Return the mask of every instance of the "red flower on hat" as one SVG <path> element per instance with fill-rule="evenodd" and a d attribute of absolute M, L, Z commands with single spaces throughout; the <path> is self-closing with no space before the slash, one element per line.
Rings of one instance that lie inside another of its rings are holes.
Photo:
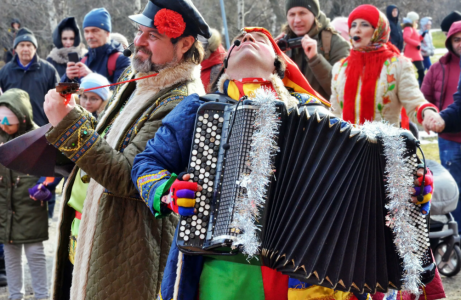
<path fill-rule="evenodd" d="M 164 8 L 156 13 L 154 20 L 154 24 L 160 34 L 164 34 L 171 38 L 177 38 L 181 36 L 184 32 L 186 28 L 186 24 L 181 14 L 172 10 Z"/>

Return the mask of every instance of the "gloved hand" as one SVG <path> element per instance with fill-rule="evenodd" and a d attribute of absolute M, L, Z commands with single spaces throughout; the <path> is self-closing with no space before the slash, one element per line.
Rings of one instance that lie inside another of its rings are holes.
<path fill-rule="evenodd" d="M 425 30 L 422 34 L 423 39 L 428 32 L 428 30 Z"/>
<path fill-rule="evenodd" d="M 49 201 L 52 197 L 52 193 L 42 184 L 38 184 L 33 187 L 29 189 L 28 188 L 29 194 L 31 199 L 38 201 Z"/>
<path fill-rule="evenodd" d="M 420 50 L 421 48 L 421 46 L 419 44 L 417 47 L 417 50 Z"/>
<path fill-rule="evenodd" d="M 189 182 L 190 176 L 191 175 L 187 174 L 183 176 L 180 175 L 172 185 L 167 200 L 161 202 L 166 202 L 169 208 L 173 211 L 177 213 L 182 216 L 190 216 L 194 214 L 196 198 L 195 193 L 202 190 L 201 186 L 200 186 L 195 182 Z M 178 179 L 182 177 L 182 180 Z"/>
<path fill-rule="evenodd" d="M 421 185 L 423 178 L 424 173 L 424 169 L 420 168 L 417 172 L 418 177 L 415 181 L 415 185 L 413 189 L 412 202 L 416 204 L 421 205 L 421 212 L 424 216 L 430 212 L 431 202 L 433 190 L 433 176 L 430 170 L 426 167 L 427 171 L 425 178 L 425 184 L 423 192 L 423 197 L 422 202 L 418 200 L 417 196 L 419 196 L 421 191 Z"/>

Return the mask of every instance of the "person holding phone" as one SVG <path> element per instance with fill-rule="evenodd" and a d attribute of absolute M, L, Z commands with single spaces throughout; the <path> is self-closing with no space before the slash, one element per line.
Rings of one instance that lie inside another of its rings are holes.
<path fill-rule="evenodd" d="M 85 46 L 81 41 L 82 41 L 80 29 L 74 17 L 69 17 L 62 20 L 53 32 L 53 43 L 55 46 L 51 51 L 46 60 L 54 66 L 58 72 L 60 77 L 65 75 L 68 61 L 76 63 L 80 61 L 83 56 L 88 52 Z"/>
<path fill-rule="evenodd" d="M 65 74 L 61 78 L 61 82 L 77 81 L 78 83 L 84 77 L 92 73 L 97 73 L 107 78 L 111 83 L 115 83 L 125 70 L 130 64 L 130 59 L 122 54 L 124 48 L 120 43 L 110 39 L 111 27 L 111 17 L 108 11 L 104 8 L 97 8 L 90 11 L 84 18 L 83 23 L 84 36 L 89 48 L 89 52 L 77 63 L 72 62 L 68 62 Z"/>

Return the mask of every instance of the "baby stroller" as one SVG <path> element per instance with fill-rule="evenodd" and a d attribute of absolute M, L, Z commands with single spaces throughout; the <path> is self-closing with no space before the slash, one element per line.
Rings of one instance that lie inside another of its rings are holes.
<path fill-rule="evenodd" d="M 457 206 L 459 194 L 457 184 L 449 172 L 440 164 L 431 160 L 426 160 L 427 165 L 434 175 L 434 191 L 432 199 L 430 225 L 430 231 L 429 236 L 436 264 L 441 275 L 449 277 L 454 276 L 461 270 L 461 260 L 460 237 L 458 233 L 458 225 L 451 213 Z"/>

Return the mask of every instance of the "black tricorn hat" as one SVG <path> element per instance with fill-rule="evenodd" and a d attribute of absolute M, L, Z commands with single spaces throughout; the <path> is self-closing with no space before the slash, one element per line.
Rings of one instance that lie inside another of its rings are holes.
<path fill-rule="evenodd" d="M 165 8 L 179 13 L 183 18 L 186 25 L 186 29 L 182 36 L 187 36 L 191 35 L 195 37 L 201 35 L 207 38 L 211 37 L 210 28 L 200 13 L 194 5 L 191 0 L 150 0 L 142 13 L 142 14 L 128 16 L 132 21 L 146 27 L 155 28 L 154 22 L 155 16 L 160 10 Z"/>

